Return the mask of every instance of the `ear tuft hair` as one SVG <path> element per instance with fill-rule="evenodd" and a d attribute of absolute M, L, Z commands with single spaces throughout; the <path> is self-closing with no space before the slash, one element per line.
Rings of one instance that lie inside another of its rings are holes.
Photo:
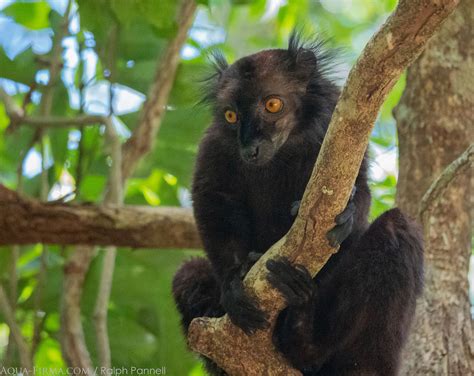
<path fill-rule="evenodd" d="M 314 36 L 310 38 L 303 37 L 303 32 L 299 29 L 294 29 L 290 35 L 288 43 L 288 53 L 290 66 L 296 67 L 298 66 L 305 67 L 309 67 L 313 66 L 319 75 L 330 75 L 333 73 L 333 69 L 337 66 L 337 56 L 341 52 L 336 49 L 330 49 L 327 47 L 329 40 L 319 36 Z"/>
<path fill-rule="evenodd" d="M 290 56 L 291 57 L 296 59 L 299 52 L 303 47 L 304 49 L 304 44 L 302 41 L 302 34 L 301 30 L 295 28 L 291 33 L 289 38 L 288 45 L 288 52 Z"/>
<path fill-rule="evenodd" d="M 223 54 L 220 50 L 213 50 L 210 55 L 211 55 L 210 61 L 211 60 L 212 65 L 215 70 L 215 73 L 219 75 L 219 76 L 227 69 L 229 65 Z"/>
<path fill-rule="evenodd" d="M 229 65 L 223 54 L 220 50 L 214 50 L 210 52 L 209 57 L 208 56 L 212 70 L 213 71 L 201 80 L 202 86 L 201 84 L 202 99 L 196 105 L 212 105 L 215 101 L 217 93 L 217 86 L 220 79 L 225 70 L 229 67 Z"/>

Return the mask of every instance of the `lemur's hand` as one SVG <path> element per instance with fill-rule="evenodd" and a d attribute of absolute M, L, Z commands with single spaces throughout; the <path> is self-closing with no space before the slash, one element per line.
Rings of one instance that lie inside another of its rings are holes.
<path fill-rule="evenodd" d="M 239 274 L 237 274 L 227 283 L 223 284 L 221 296 L 221 303 L 233 324 L 241 328 L 248 335 L 253 333 L 258 329 L 263 329 L 268 327 L 267 317 L 266 317 L 265 313 L 258 308 L 255 303 L 247 294 L 245 290 Z"/>
<path fill-rule="evenodd" d="M 266 265 L 269 272 L 267 278 L 271 285 L 280 291 L 283 295 L 286 301 L 289 306 L 302 306 L 310 301 L 316 292 L 316 285 L 307 269 L 301 265 L 292 266 L 286 258 L 279 258 L 281 259 L 267 261 Z"/>
<path fill-rule="evenodd" d="M 341 244 L 349 235 L 352 232 L 354 220 L 354 216 L 356 209 L 354 201 L 354 197 L 356 192 L 356 187 L 354 186 L 348 203 L 346 207 L 343 212 L 336 216 L 335 221 L 336 225 L 327 233 L 327 238 L 331 246 L 335 247 Z"/>
<path fill-rule="evenodd" d="M 263 253 L 254 252 L 250 252 L 247 256 L 246 260 L 245 260 L 240 269 L 240 275 L 241 279 L 243 279 L 252 267 L 260 258 L 263 254 Z"/>

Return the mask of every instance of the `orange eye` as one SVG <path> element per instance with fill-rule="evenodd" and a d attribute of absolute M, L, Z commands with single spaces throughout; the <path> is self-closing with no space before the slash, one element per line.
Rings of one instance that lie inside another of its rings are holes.
<path fill-rule="evenodd" d="M 236 112 L 231 110 L 227 110 L 226 112 L 225 110 L 225 118 L 227 122 L 233 124 L 237 122 L 237 116 Z"/>
<path fill-rule="evenodd" d="M 273 98 L 270 98 L 266 101 L 265 106 L 266 110 L 271 113 L 276 113 L 281 111 L 283 107 L 283 103 L 282 100 L 276 97 L 271 97 Z"/>

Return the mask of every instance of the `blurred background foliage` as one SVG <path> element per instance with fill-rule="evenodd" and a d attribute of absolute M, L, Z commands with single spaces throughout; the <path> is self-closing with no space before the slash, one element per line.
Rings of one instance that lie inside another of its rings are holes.
<path fill-rule="evenodd" d="M 285 47 L 291 29 L 298 26 L 308 35 L 317 34 L 328 38 L 328 45 L 341 51 L 333 78 L 342 84 L 349 70 L 365 44 L 395 6 L 395 0 L 374 1 L 370 0 L 200 0 L 195 20 L 181 53 L 181 62 L 155 148 L 141 163 L 126 187 L 125 204 L 190 206 L 189 187 L 198 142 L 210 119 L 209 110 L 195 105 L 200 95 L 199 81 L 208 71 L 208 53 L 219 48 L 231 62 L 243 55 L 267 48 Z M 78 0 L 74 3 L 67 35 L 63 39 L 61 78 L 55 92 L 53 115 L 74 116 L 81 112 L 92 114 L 108 114 L 110 82 L 108 39 L 111 28 L 116 24 L 119 29 L 115 59 L 116 70 L 113 91 L 114 123 L 122 139 L 126 140 L 133 130 L 163 49 L 176 32 L 177 0 Z M 188 250 L 119 250 L 110 305 L 109 324 L 113 365 L 117 367 L 165 367 L 170 375 L 199 375 L 203 373 L 194 355 L 187 353 L 170 293 L 171 278 L 178 265 L 186 258 L 200 253 Z M 82 129 L 50 129 L 47 134 L 44 152 L 31 145 L 33 129 L 21 126 L 12 133 L 6 131 L 9 121 L 0 101 L 0 182 L 14 189 L 18 187 L 17 171 L 22 167 L 24 193 L 39 198 L 41 164 L 47 167 L 50 189 L 48 199 L 55 200 L 62 197 L 79 202 L 101 202 L 110 163 L 104 147 L 104 129 L 93 125 Z M 50 55 L 55 31 L 66 8 L 65 0 L 23 1 L 0 0 L 0 85 L 22 106 L 26 96 L 32 97 L 25 107 L 30 115 L 38 114 L 42 89 L 50 78 L 45 63 Z M 373 195 L 372 218 L 393 206 L 397 172 L 397 149 L 395 127 L 391 112 L 405 86 L 403 77 L 390 95 L 381 112 L 371 139 L 370 153 L 372 157 L 370 179 Z M 39 345 L 34 361 L 36 366 L 65 367 L 59 344 L 59 311 L 63 265 L 68 248 L 51 246 L 47 262 L 47 273 L 41 317 L 44 322 Z M 21 248 L 19 264 L 19 296 L 17 318 L 26 337 L 32 337 L 33 299 L 40 263 L 41 245 Z M 91 319 L 100 272 L 101 256 L 94 260 L 87 278 L 83 303 L 84 325 L 92 356 L 96 356 Z M 10 249 L 5 247 L 0 252 L 0 280 L 7 285 Z M 0 360 L 4 356 L 9 333 L 0 316 Z"/>

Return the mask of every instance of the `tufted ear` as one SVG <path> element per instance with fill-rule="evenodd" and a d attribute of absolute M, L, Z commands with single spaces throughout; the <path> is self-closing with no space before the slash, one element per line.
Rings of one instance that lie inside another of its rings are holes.
<path fill-rule="evenodd" d="M 337 65 L 336 60 L 337 50 L 326 48 L 326 41 L 318 37 L 313 38 L 313 40 L 308 42 L 303 41 L 301 32 L 297 30 L 293 30 L 290 36 L 288 46 L 288 69 L 298 78 L 306 81 L 313 76 L 332 73 L 331 68 Z"/>
<path fill-rule="evenodd" d="M 312 45 L 306 45 L 302 40 L 301 33 L 294 29 L 290 36 L 288 44 L 288 67 L 289 71 L 296 75 L 298 78 L 306 80 L 317 70 L 317 57 Z"/>
<path fill-rule="evenodd" d="M 220 77 L 223 73 L 228 67 L 229 65 L 227 61 L 221 51 L 217 50 L 215 50 L 211 52 L 211 64 L 215 71 L 215 74 Z"/>
<path fill-rule="evenodd" d="M 201 84 L 202 99 L 197 103 L 200 104 L 209 105 L 214 103 L 216 98 L 217 92 L 218 84 L 223 74 L 227 69 L 229 65 L 222 52 L 218 50 L 211 51 L 209 61 L 210 59 L 212 72 L 205 77 L 201 80 L 202 86 Z"/>

